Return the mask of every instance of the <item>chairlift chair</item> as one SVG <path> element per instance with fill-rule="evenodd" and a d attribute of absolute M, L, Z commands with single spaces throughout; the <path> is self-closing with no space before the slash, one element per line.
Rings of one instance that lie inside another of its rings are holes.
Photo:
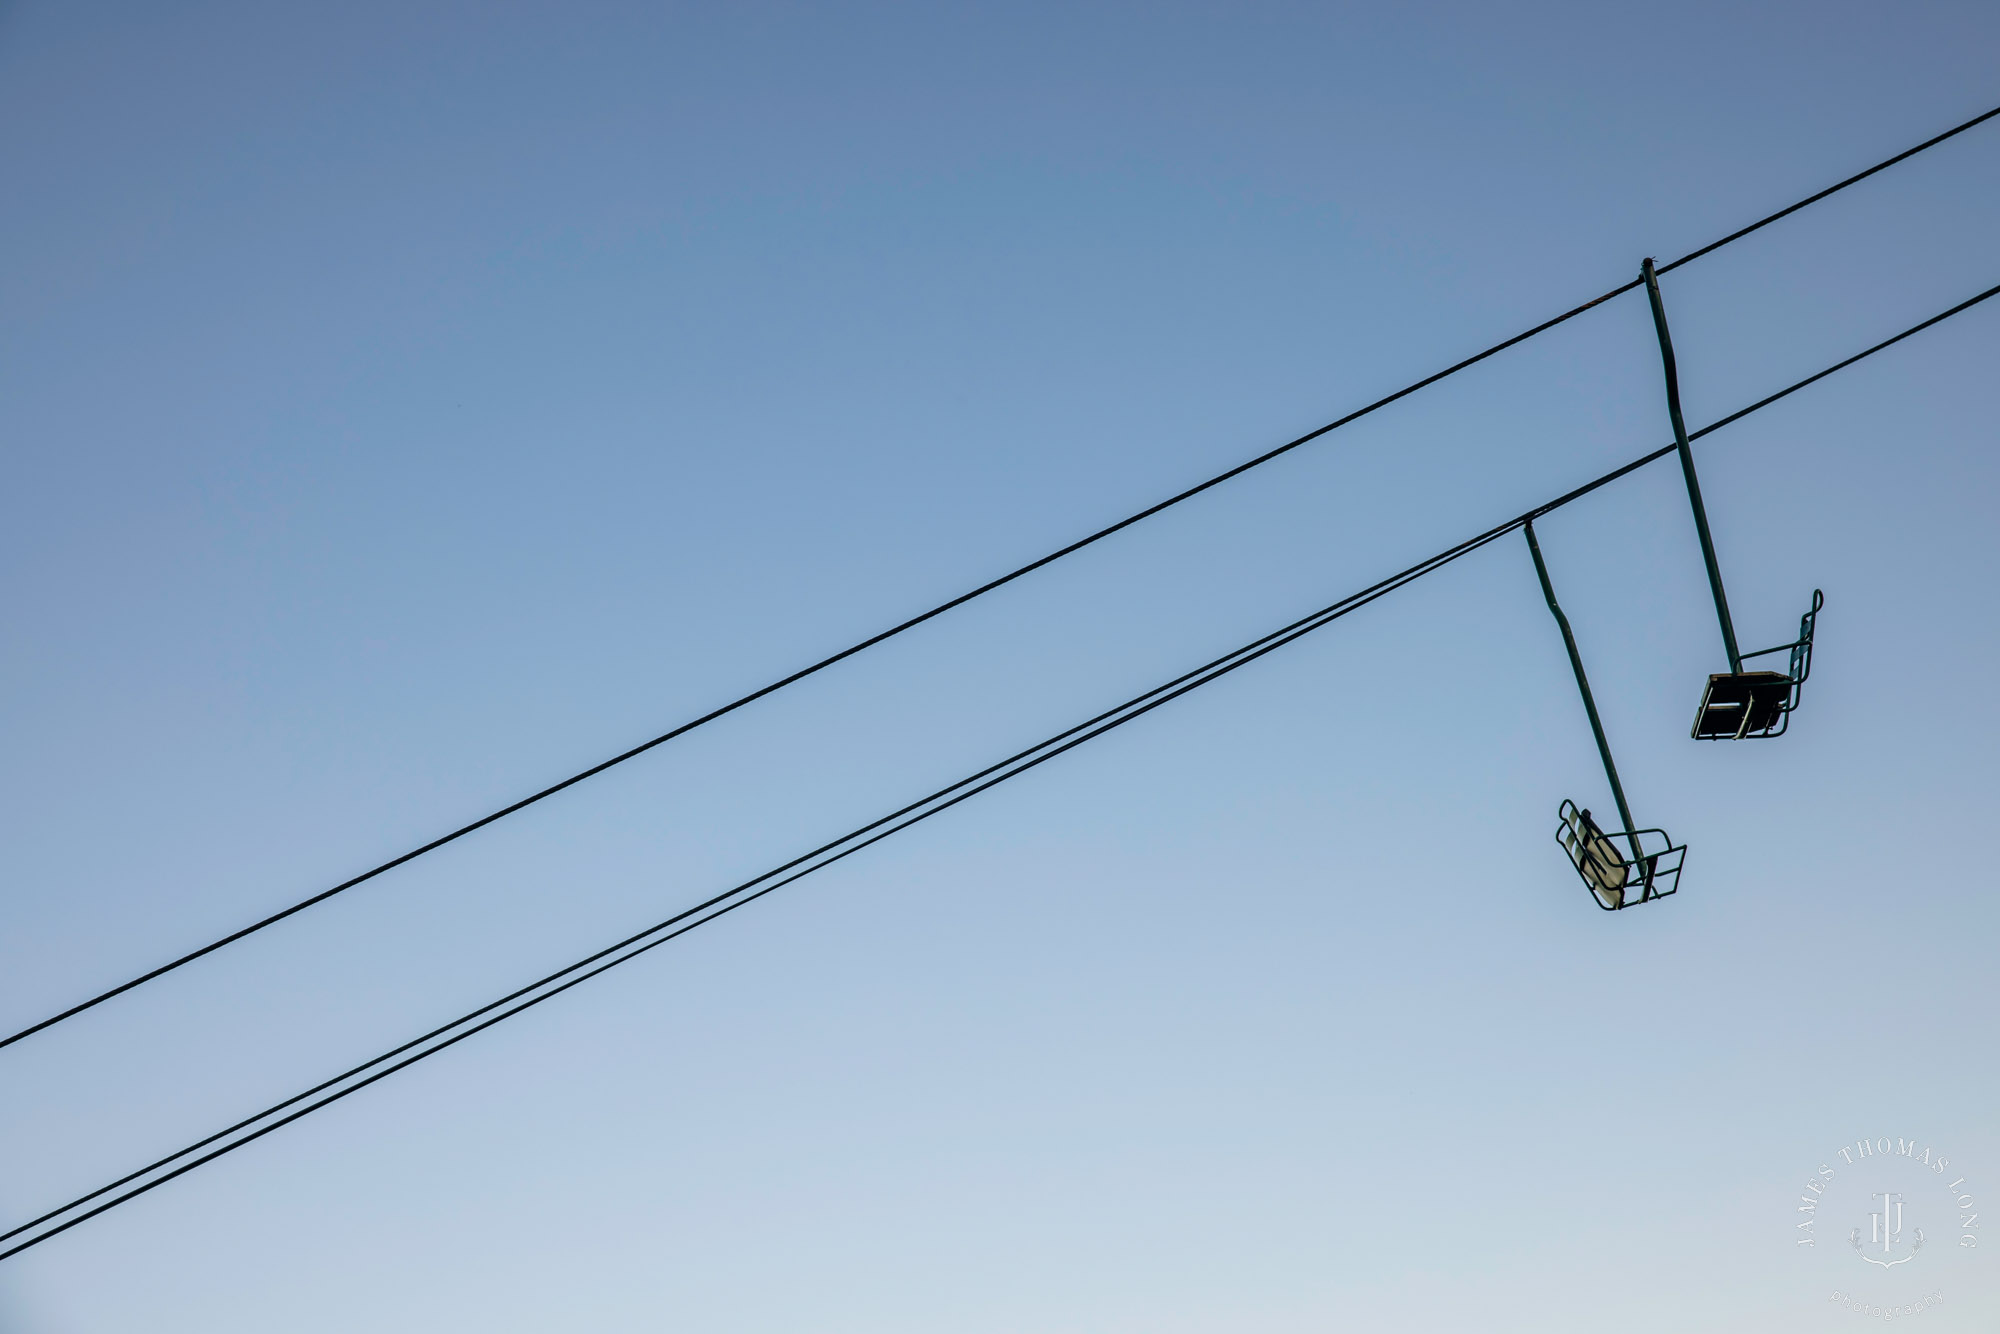
<path fill-rule="evenodd" d="M 1695 739 L 1743 739 L 1781 736 L 1788 727 L 1790 713 L 1799 705 L 1800 688 L 1809 676 L 1816 617 L 1824 602 L 1823 593 L 1815 589 L 1810 610 L 1801 617 L 1798 640 L 1742 656 L 1744 661 L 1790 650 L 1788 670 L 1710 674 L 1691 734 Z"/>
<path fill-rule="evenodd" d="M 1662 357 L 1669 412 L 1730 670 L 1709 676 L 1691 732 L 1694 739 L 1759 739 L 1783 735 L 1800 700 L 1801 688 L 1809 674 L 1814 627 L 1825 596 L 1815 589 L 1809 610 L 1801 619 L 1798 640 L 1747 655 L 1739 652 L 1680 403 L 1676 362 L 1652 258 L 1643 259 L 1641 274 L 1648 295 Z M 1788 671 L 1744 671 L 1744 661 L 1791 650 Z"/>
<path fill-rule="evenodd" d="M 1676 845 L 1661 828 L 1636 829 L 1568 619 L 1559 604 L 1530 518 L 1522 526 L 1547 604 L 1560 629 L 1623 828 L 1611 832 L 1599 827 L 1589 811 L 1566 799 L 1559 804 L 1556 838 L 1599 908 L 1614 912 L 1676 893 L 1686 845 Z"/>
<path fill-rule="evenodd" d="M 1634 851 L 1629 860 L 1620 850 L 1616 840 L 1597 825 L 1590 812 L 1567 800 L 1561 802 L 1556 837 L 1602 910 L 1613 911 L 1676 893 L 1685 846 L 1675 846 L 1663 830 L 1619 831 Z"/>

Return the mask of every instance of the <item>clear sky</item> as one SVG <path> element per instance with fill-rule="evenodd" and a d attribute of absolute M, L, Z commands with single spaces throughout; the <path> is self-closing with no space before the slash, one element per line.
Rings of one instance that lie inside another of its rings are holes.
<path fill-rule="evenodd" d="M 0 5 L 0 675 L 0 1026 L 9 1030 L 325 886 L 1289 438 L 2000 102 L 2000 11 L 1989 3 L 1588 5 L 111 4 Z M 1594 910 L 1550 837 L 1559 800 L 1609 807 L 1584 718 L 1522 543 L 1514 537 L 1196 695 L 0 1267 L 5 1334 L 417 1331 L 1776 1331 L 1868 1326 L 1828 1297 L 1938 1290 L 1926 1330 L 2000 1324 L 2000 1243 L 1966 1252 L 1930 1197 L 1910 1196 L 1932 1243 L 1906 1270 L 1870 1269 L 1843 1244 L 1859 1205 L 1794 1246 L 1800 1183 L 1858 1138 L 1907 1136 L 1950 1156 L 2000 1212 L 1993 854 L 2000 301 L 1699 443 L 1712 520 L 1746 648 L 1788 639 L 1815 586 L 1827 590 L 1817 668 L 1789 737 L 1733 747 L 1686 739 L 1704 674 L 1724 667 L 1679 474 L 1663 463 L 1540 525 L 1639 816 L 1691 845 L 1680 896 L 1616 916 Z M 0 1216 L 16 1222 L 1669 439 L 1651 321 L 1635 294 L 878 650 L 0 1057 Z M 2000 121 L 1664 279 L 1692 423 L 1718 417 L 2000 280 Z"/>

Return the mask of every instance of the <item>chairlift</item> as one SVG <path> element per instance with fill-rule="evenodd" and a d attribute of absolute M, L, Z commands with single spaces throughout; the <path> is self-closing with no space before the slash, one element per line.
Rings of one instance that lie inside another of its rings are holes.
<path fill-rule="evenodd" d="M 1743 661 L 1789 651 L 1788 670 L 1710 674 L 1692 734 L 1697 739 L 1738 739 L 1782 736 L 1788 725 L 1790 713 L 1799 705 L 1800 688 L 1809 676 L 1816 616 L 1824 603 L 1823 593 L 1816 589 L 1809 611 L 1802 616 L 1797 640 L 1742 656 Z"/>
<path fill-rule="evenodd" d="M 1709 676 L 1690 734 L 1694 739 L 1761 739 L 1782 735 L 1800 701 L 1801 689 L 1809 673 L 1816 618 L 1824 602 L 1823 592 L 1815 589 L 1809 610 L 1801 619 L 1798 640 L 1746 655 L 1739 652 L 1680 403 L 1676 362 L 1652 258 L 1642 261 L 1642 277 L 1647 291 L 1662 356 L 1668 408 L 1730 670 Z M 1744 661 L 1790 650 L 1787 671 L 1744 671 Z"/>
<path fill-rule="evenodd" d="M 1523 528 L 1545 599 L 1560 629 L 1622 825 L 1615 832 L 1601 829 L 1589 811 L 1566 799 L 1559 804 L 1556 838 L 1600 909 L 1615 911 L 1675 894 L 1686 848 L 1675 844 L 1661 828 L 1636 829 L 1569 622 L 1556 597 L 1531 519 Z"/>
<path fill-rule="evenodd" d="M 1662 830 L 1620 831 L 1635 851 L 1630 859 L 1596 823 L 1589 809 L 1579 809 L 1571 800 L 1561 802 L 1556 837 L 1601 908 L 1614 911 L 1627 906 L 1627 892 L 1637 887 L 1639 895 L 1634 904 L 1677 892 L 1680 857 L 1686 848 L 1674 846 Z M 1672 854 L 1672 861 L 1663 871 L 1661 863 Z"/>

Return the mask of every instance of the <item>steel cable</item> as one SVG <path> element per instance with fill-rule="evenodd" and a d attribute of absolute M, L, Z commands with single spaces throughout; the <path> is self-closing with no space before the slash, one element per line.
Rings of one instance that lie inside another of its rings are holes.
<path fill-rule="evenodd" d="M 1335 621 L 1630 473 L 1677 452 L 1671 443 L 1607 473 L 1059 733 L 633 935 L 161 1159 L 0 1234 L 0 1243 L 25 1238 L 0 1253 L 3 1261 L 337 1101 L 642 954 L 1072 750 Z M 1995 296 L 1999 284 L 1691 433 L 1691 439 L 1704 437 Z"/>
<path fill-rule="evenodd" d="M 1192 498 L 1554 328 L 1642 284 L 1636 278 L 1345 415 L 951 599 L 465 825 L 1 1038 L 2 1049 L 68 1020 L 440 848 L 854 656 Z M 1998 106 L 1658 268 L 1662 274 L 1694 261 L 2000 115 Z"/>

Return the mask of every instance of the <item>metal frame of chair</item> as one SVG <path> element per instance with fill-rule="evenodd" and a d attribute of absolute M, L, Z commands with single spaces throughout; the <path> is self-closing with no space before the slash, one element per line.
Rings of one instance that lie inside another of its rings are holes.
<path fill-rule="evenodd" d="M 1565 799 L 1559 807 L 1556 837 L 1601 909 L 1615 911 L 1676 893 L 1686 845 L 1675 845 L 1662 829 L 1605 831 L 1598 826 L 1590 812 Z M 1625 838 L 1635 854 L 1629 859 L 1617 847 L 1616 839 Z M 1634 888 L 1639 891 L 1637 899 L 1630 896 Z M 1645 849 L 1656 842 L 1655 851 Z"/>
<path fill-rule="evenodd" d="M 1825 600 L 1822 591 L 1815 590 L 1810 610 L 1801 617 L 1798 640 L 1741 656 L 1744 661 L 1790 650 L 1788 669 L 1784 672 L 1747 672 L 1711 675 L 1690 733 L 1694 739 L 1762 739 L 1783 735 L 1788 727 L 1790 714 L 1798 707 L 1803 683 L 1809 678 L 1816 618 Z"/>
<path fill-rule="evenodd" d="M 1557 838 L 1599 907 L 1614 912 L 1676 893 L 1686 847 L 1674 844 L 1664 830 L 1636 828 L 1571 627 L 1557 599 L 1531 519 L 1522 526 L 1547 605 L 1559 627 L 1623 827 L 1607 834 L 1586 811 L 1567 799 L 1559 805 Z M 1629 860 L 1614 841 L 1622 839 L 1632 852 Z M 1629 892 L 1636 886 L 1640 892 L 1636 899 Z"/>
<path fill-rule="evenodd" d="M 1746 655 L 1739 650 L 1680 402 L 1677 366 L 1653 260 L 1647 257 L 1641 267 L 1661 354 L 1668 409 L 1730 671 L 1709 676 L 1690 734 L 1696 739 L 1762 739 L 1782 735 L 1788 728 L 1790 714 L 1796 709 L 1809 668 L 1816 617 L 1824 603 L 1824 593 L 1816 588 L 1797 641 Z M 1792 649 L 1791 670 L 1787 673 L 1744 671 L 1744 660 Z"/>

